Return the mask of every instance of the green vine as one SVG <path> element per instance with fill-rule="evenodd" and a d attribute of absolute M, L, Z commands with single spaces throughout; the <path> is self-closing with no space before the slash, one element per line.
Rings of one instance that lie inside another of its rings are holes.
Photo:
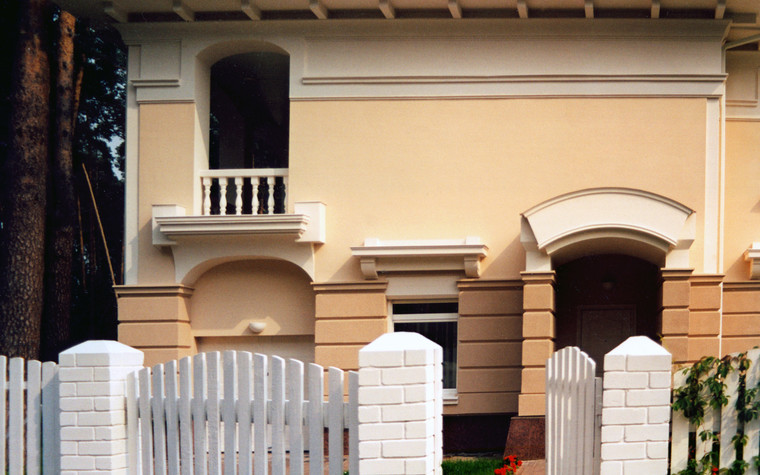
<path fill-rule="evenodd" d="M 686 469 L 680 471 L 677 475 L 698 475 L 707 474 L 744 475 L 751 464 L 744 460 L 744 453 L 748 438 L 745 432 L 745 425 L 760 415 L 760 402 L 757 397 L 760 392 L 760 386 L 746 387 L 747 370 L 752 366 L 745 352 L 737 355 L 729 355 L 720 359 L 713 357 L 704 357 L 691 366 L 682 370 L 686 377 L 684 385 L 674 390 L 672 407 L 674 411 L 681 411 L 695 429 L 696 433 L 702 442 L 706 442 L 711 449 L 696 459 L 696 438 L 689 438 L 689 458 Z M 720 468 L 720 433 L 704 427 L 706 409 L 719 410 L 728 405 L 729 399 L 726 393 L 726 379 L 733 372 L 737 373 L 739 383 L 735 405 L 737 413 L 737 432 L 731 441 L 736 452 L 735 459 L 728 468 Z M 753 467 L 759 467 L 758 457 L 753 457 Z"/>

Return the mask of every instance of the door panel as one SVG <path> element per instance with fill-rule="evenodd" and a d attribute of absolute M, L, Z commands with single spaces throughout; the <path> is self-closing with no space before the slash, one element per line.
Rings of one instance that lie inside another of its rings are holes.
<path fill-rule="evenodd" d="M 616 306 L 612 307 L 579 307 L 580 335 L 580 347 L 585 352 L 597 363 L 596 370 L 598 375 L 602 375 L 604 355 L 631 336 L 635 335 L 636 321 L 636 311 L 635 306 Z"/>

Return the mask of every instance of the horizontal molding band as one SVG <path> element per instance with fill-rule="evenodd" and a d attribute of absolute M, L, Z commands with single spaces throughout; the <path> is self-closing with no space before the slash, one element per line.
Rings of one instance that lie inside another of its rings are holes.
<path fill-rule="evenodd" d="M 329 85 L 366 84 L 370 85 L 379 84 L 446 84 L 479 83 L 532 83 L 541 82 L 545 83 L 588 82 L 696 82 L 709 82 L 722 83 L 727 78 L 727 74 L 715 74 L 711 75 L 521 75 L 479 76 L 401 76 L 331 77 L 323 76 L 303 77 L 301 82 L 305 85 Z"/>

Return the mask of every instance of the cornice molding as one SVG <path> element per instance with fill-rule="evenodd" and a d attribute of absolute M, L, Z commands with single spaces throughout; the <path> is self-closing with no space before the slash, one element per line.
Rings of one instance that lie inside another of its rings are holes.
<path fill-rule="evenodd" d="M 189 298 L 194 293 L 194 288 L 179 284 L 181 285 L 115 285 L 114 288 L 118 298 L 127 297 L 157 297 L 164 296 Z"/>
<path fill-rule="evenodd" d="M 309 223 L 309 216 L 298 214 L 276 215 L 219 216 L 167 216 L 154 218 L 160 232 L 171 240 L 180 237 L 187 237 L 213 235 L 244 235 L 271 234 L 301 236 L 306 230 Z"/>
<path fill-rule="evenodd" d="M 384 280 L 378 280 L 371 282 L 322 282 L 312 284 L 314 291 L 318 293 L 356 293 L 377 292 L 384 293 L 388 286 L 388 282 Z"/>

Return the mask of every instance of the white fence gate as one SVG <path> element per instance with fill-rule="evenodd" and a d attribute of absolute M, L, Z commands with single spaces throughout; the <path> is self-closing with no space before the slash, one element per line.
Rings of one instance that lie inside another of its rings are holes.
<path fill-rule="evenodd" d="M 547 361 L 546 372 L 546 475 L 593 475 L 599 473 L 600 461 L 601 396 L 602 392 L 601 378 L 595 377 L 596 363 L 577 347 L 567 347 L 557 352 Z"/>
<path fill-rule="evenodd" d="M 334 367 L 328 370 L 329 400 L 324 402 L 324 368 L 310 363 L 304 385 L 304 363 L 291 359 L 286 366 L 285 359 L 246 352 L 225 351 L 223 357 L 217 352 L 200 354 L 141 370 L 127 378 L 127 415 L 130 467 L 138 467 L 133 473 L 170 475 L 241 474 L 267 475 L 270 467 L 272 475 L 289 474 L 304 474 L 305 454 L 308 450 L 308 474 L 324 474 L 324 429 L 328 431 L 328 467 L 330 475 L 343 475 L 344 427 L 349 431 L 349 473 L 358 474 L 358 426 L 357 415 L 358 373 L 350 372 L 348 376 L 349 401 L 344 403 L 344 372 Z M 271 358 L 271 374 L 268 362 Z"/>
<path fill-rule="evenodd" d="M 9 360 L 4 356 L 0 356 L 0 473 L 12 475 L 39 473 L 44 475 L 60 473 L 59 460 L 59 401 L 57 373 L 57 365 L 52 362 L 41 363 L 34 360 L 26 362 L 21 358 L 13 358 Z"/>

